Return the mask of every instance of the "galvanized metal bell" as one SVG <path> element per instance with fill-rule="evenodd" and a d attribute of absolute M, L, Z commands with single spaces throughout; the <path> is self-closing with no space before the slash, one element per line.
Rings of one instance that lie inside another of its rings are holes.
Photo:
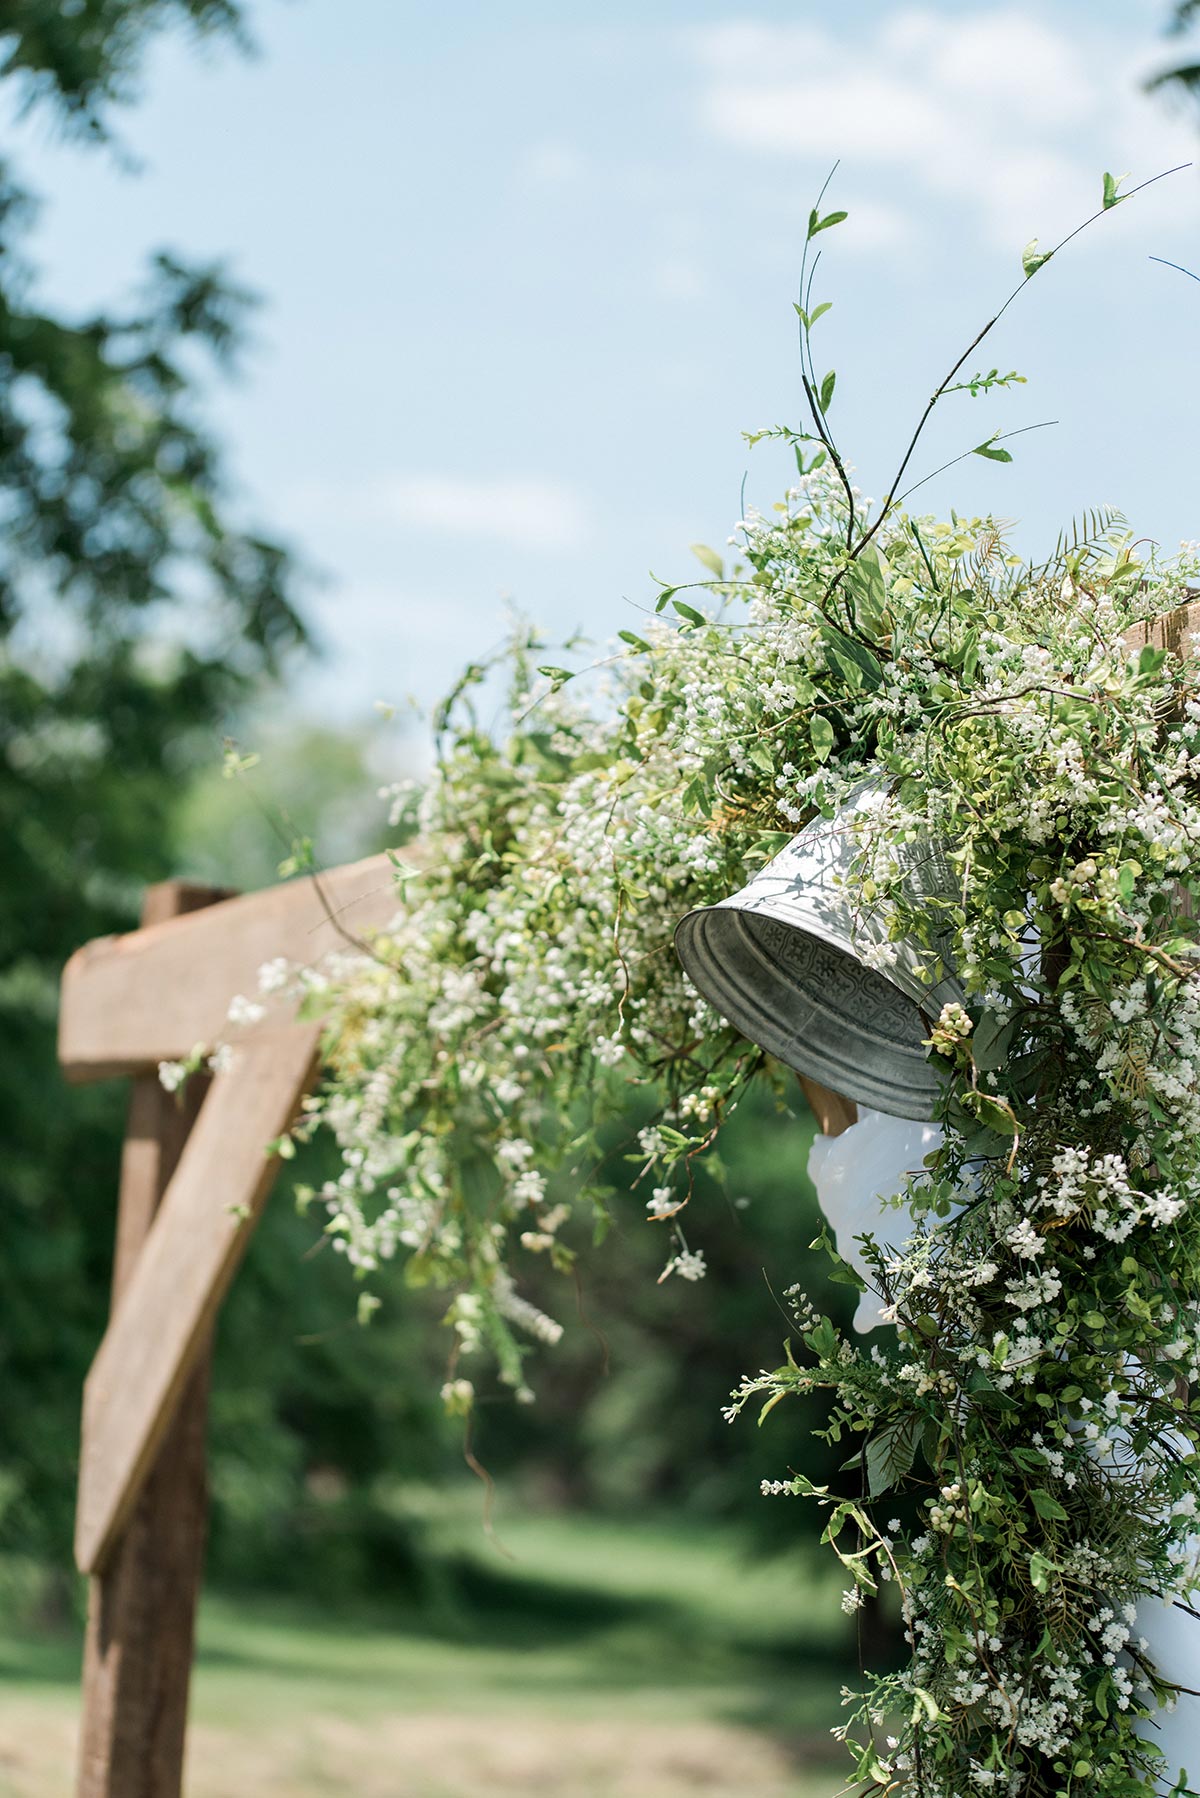
<path fill-rule="evenodd" d="M 900 1118 L 925 1121 L 934 1115 L 940 1080 L 923 1043 L 944 1004 L 964 999 L 945 944 L 937 943 L 934 951 L 910 941 L 889 941 L 890 905 L 882 900 L 865 901 L 853 869 L 861 838 L 854 828 L 856 817 L 879 806 L 885 790 L 875 780 L 857 788 L 834 820 L 814 819 L 740 891 L 715 905 L 688 912 L 675 929 L 675 946 L 684 969 L 701 994 L 739 1031 L 793 1069 L 863 1104 Z M 956 884 L 939 845 L 924 838 L 899 850 L 906 899 L 917 902 L 953 896 Z M 941 960 L 937 979 L 930 983 L 930 963 Z"/>

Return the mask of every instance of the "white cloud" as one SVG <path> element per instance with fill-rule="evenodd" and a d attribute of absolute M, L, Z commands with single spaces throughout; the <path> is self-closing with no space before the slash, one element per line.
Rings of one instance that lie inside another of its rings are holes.
<path fill-rule="evenodd" d="M 849 66 L 833 80 L 717 80 L 706 101 L 707 120 L 719 135 L 743 147 L 817 155 L 844 141 L 858 160 L 910 159 L 914 154 L 939 156 L 948 150 L 951 125 L 930 97 L 883 72 L 860 71 Z"/>
<path fill-rule="evenodd" d="M 450 537 L 485 539 L 522 550 L 562 552 L 581 548 L 591 536 L 590 512 L 580 493 L 560 481 L 534 476 L 469 477 L 445 474 L 413 474 L 391 473 L 352 490 L 328 484 L 307 488 L 302 501 L 316 515 L 343 523 L 385 525 Z"/>
<path fill-rule="evenodd" d="M 1000 4 L 967 11 L 901 6 L 873 33 L 805 25 L 780 27 L 742 21 L 691 31 L 689 45 L 703 76 L 699 102 L 701 122 L 717 139 L 743 150 L 802 159 L 817 171 L 840 155 L 852 169 L 869 164 L 886 193 L 899 181 L 905 211 L 927 213 L 929 198 L 963 203 L 985 241 L 1013 250 L 1037 230 L 1046 242 L 1083 215 L 1097 196 L 1102 168 L 1132 166 L 1142 179 L 1177 153 L 1187 133 L 1170 129 L 1134 91 L 1137 74 L 1101 28 L 1071 34 L 1020 5 Z M 891 247 L 900 213 L 895 216 L 874 247 Z"/>
<path fill-rule="evenodd" d="M 931 49 L 931 72 L 939 88 L 948 95 L 1001 108 L 1009 118 L 1056 130 L 1081 123 L 1096 112 L 1100 99 L 1099 86 L 1086 71 L 1079 41 L 1017 12 L 999 11 L 984 16 L 954 21 L 948 30 L 941 20 Z"/>
<path fill-rule="evenodd" d="M 828 59 L 832 40 L 824 27 L 791 24 L 780 26 L 741 20 L 694 28 L 687 33 L 695 55 L 713 74 L 722 75 L 731 68 L 765 66 L 778 73 L 818 67 Z"/>
<path fill-rule="evenodd" d="M 408 526 L 454 535 L 486 538 L 522 549 L 562 551 L 581 547 L 591 533 L 586 507 L 578 493 L 557 481 L 533 477 L 493 477 L 473 478 L 427 475 L 389 478 L 379 485 L 380 512 Z"/>

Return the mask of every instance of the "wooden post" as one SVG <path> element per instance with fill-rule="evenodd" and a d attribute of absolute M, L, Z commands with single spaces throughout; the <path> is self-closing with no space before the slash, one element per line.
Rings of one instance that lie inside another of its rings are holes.
<path fill-rule="evenodd" d="M 854 1101 L 835 1091 L 824 1086 L 811 1077 L 797 1074 L 798 1082 L 823 1134 L 827 1136 L 836 1137 L 855 1123 L 858 1115 L 857 1106 Z"/>
<path fill-rule="evenodd" d="M 196 1602 L 202 1566 L 207 1515 L 205 1458 L 210 1352 L 206 1347 L 190 1379 L 131 1519 L 104 1569 L 91 1578 L 85 1647 L 78 1798 L 177 1798 L 180 1793 Z M 201 1106 L 206 1082 L 193 1080 L 181 1102 L 165 1092 L 153 1071 L 134 1076 L 122 1162 L 112 1292 L 114 1312 L 131 1277 L 158 1206 Z M 143 926 L 160 923 L 230 896 L 223 891 L 168 881 L 147 890 L 142 917 Z"/>

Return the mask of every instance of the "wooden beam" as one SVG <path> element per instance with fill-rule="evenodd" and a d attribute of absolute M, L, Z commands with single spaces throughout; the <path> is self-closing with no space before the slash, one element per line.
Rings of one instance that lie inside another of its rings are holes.
<path fill-rule="evenodd" d="M 209 1359 L 205 1351 L 183 1392 L 177 1412 L 135 1510 L 104 1575 L 90 1580 L 78 1770 L 77 1798 L 178 1798 L 181 1785 L 196 1601 L 201 1577 L 207 1514 L 205 1458 Z M 153 1075 L 134 1079 L 122 1162 L 112 1286 L 114 1307 L 130 1281 L 155 1214 L 201 1104 L 206 1082 L 198 1079 L 178 1101 L 166 1093 Z M 146 926 L 228 898 L 229 892 L 168 881 L 147 890 L 141 919 Z"/>
<path fill-rule="evenodd" d="M 858 1116 L 857 1107 L 854 1101 L 807 1076 L 798 1073 L 797 1078 L 822 1133 L 828 1136 L 838 1136 L 856 1122 Z"/>
<path fill-rule="evenodd" d="M 1194 653 L 1197 647 L 1191 640 L 1194 634 L 1200 633 L 1200 599 L 1179 607 L 1169 613 L 1135 626 L 1124 632 L 1122 640 L 1128 649 L 1133 650 L 1149 645 L 1167 650 L 1178 657 Z"/>
<path fill-rule="evenodd" d="M 399 902 L 394 870 L 387 856 L 378 856 L 322 874 L 210 906 L 192 916 L 165 921 L 126 935 L 97 939 L 76 952 L 63 971 L 58 1056 L 67 1079 L 76 1082 L 140 1071 L 188 1055 L 197 1044 L 212 1045 L 226 1035 L 228 1001 L 239 992 L 255 998 L 260 965 L 279 956 L 308 967 L 337 948 L 350 947 L 359 933 L 383 928 L 397 913 Z"/>
<path fill-rule="evenodd" d="M 214 1078 L 85 1383 L 75 1557 L 82 1572 L 93 1572 L 104 1566 L 133 1510 L 187 1380 L 203 1350 L 208 1333 L 277 1172 L 278 1162 L 266 1154 L 266 1145 L 289 1127 L 317 1069 L 319 1024 L 295 1024 L 257 1033 L 235 1046 L 232 1067 Z"/>

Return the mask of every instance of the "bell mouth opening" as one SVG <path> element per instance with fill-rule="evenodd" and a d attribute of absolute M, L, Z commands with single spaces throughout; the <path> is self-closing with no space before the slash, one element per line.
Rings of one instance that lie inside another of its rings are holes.
<path fill-rule="evenodd" d="M 702 995 L 735 1028 L 786 1065 L 859 1103 L 901 1118 L 927 1123 L 934 1115 L 941 1084 L 923 1046 L 929 1030 L 916 1005 L 887 978 L 820 937 L 774 918 L 721 905 L 689 912 L 676 927 L 675 946 L 684 970 Z"/>

